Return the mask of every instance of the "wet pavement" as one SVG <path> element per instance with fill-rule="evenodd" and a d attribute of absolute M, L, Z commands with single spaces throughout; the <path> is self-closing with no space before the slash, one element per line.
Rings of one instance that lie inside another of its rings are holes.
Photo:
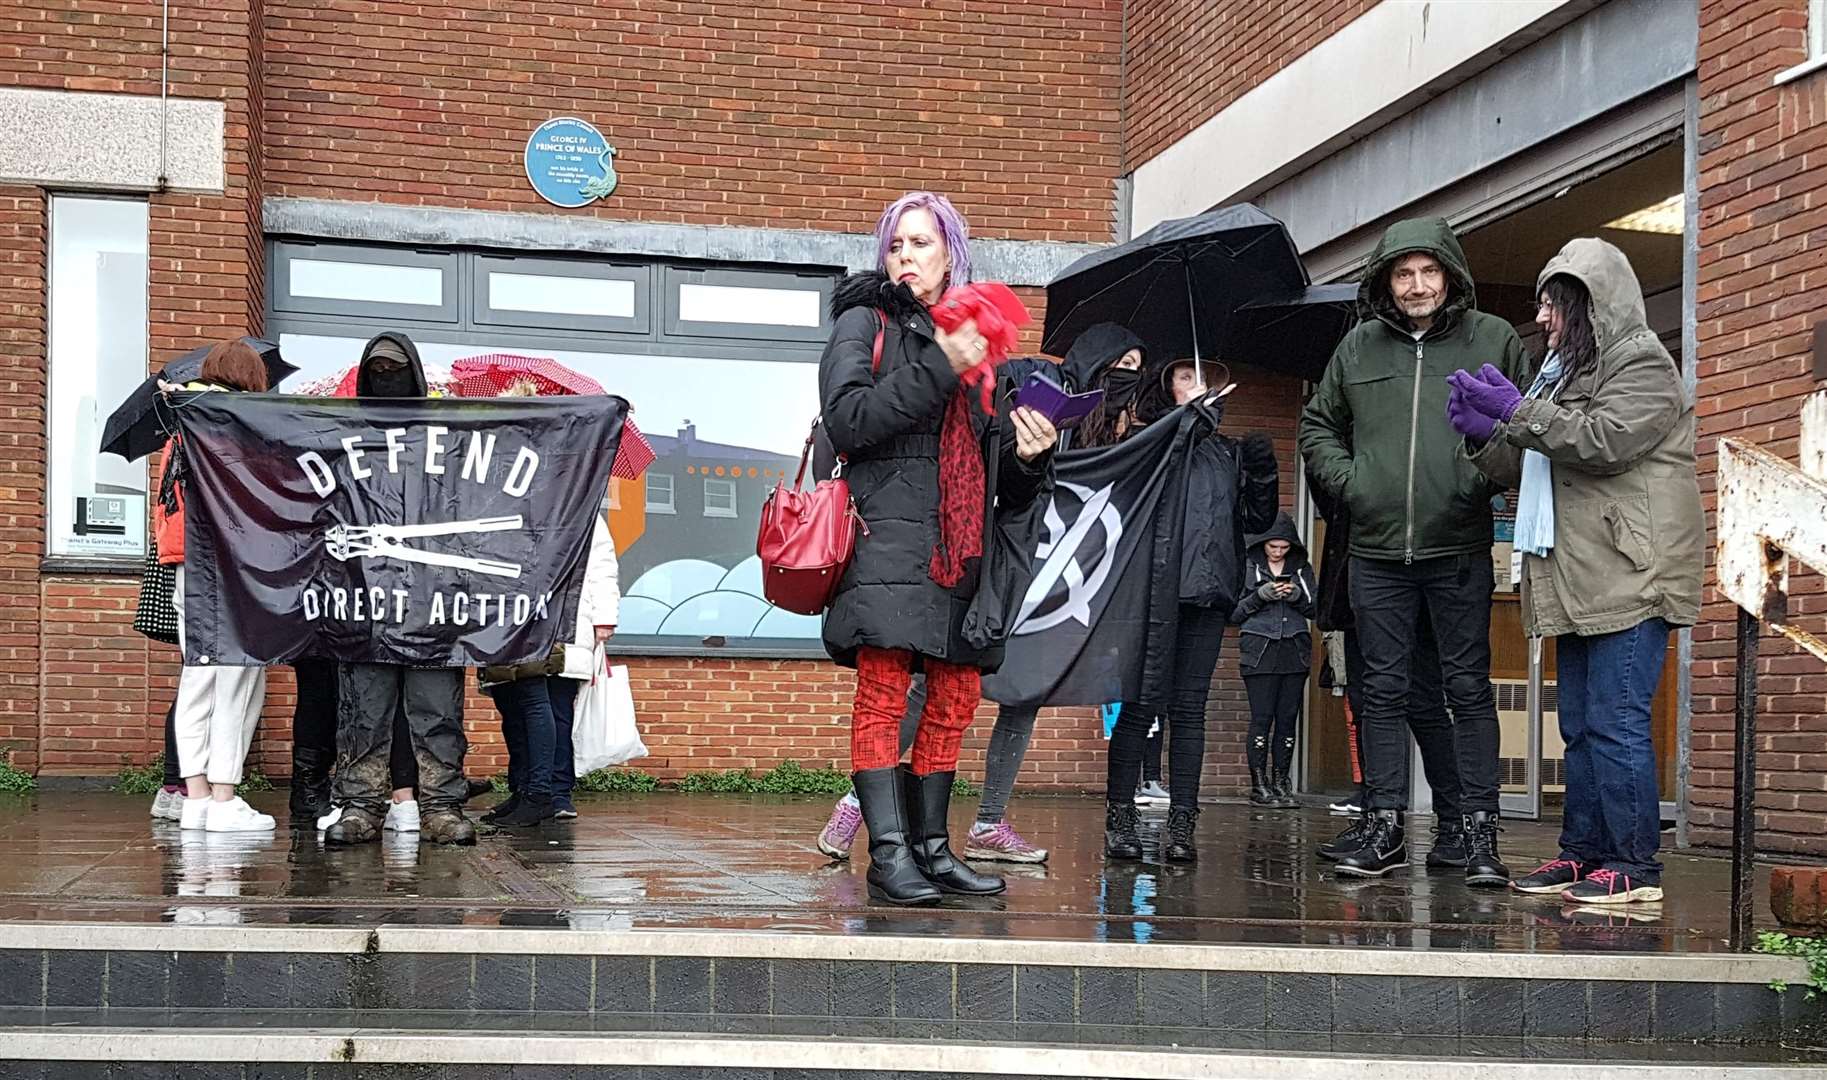
<path fill-rule="evenodd" d="M 813 846 L 831 804 L 821 798 L 656 794 L 579 797 L 579 820 L 490 836 L 469 850 L 421 846 L 413 834 L 387 834 L 381 843 L 353 849 L 324 849 L 316 834 L 287 831 L 283 790 L 251 800 L 282 821 L 277 834 L 191 834 L 147 817 L 147 798 L 59 792 L 0 799 L 0 920 L 171 922 L 201 924 L 553 926 L 583 929 L 729 929 L 1133 942 L 1365 945 L 1438 950 L 1696 952 L 1723 951 L 1730 868 L 1724 860 L 1666 852 L 1665 902 L 1624 911 L 1570 908 L 1557 899 L 1467 888 L 1456 871 L 1399 870 L 1384 882 L 1340 881 L 1310 853 L 1344 824 L 1321 810 L 1262 810 L 1240 803 L 1212 803 L 1201 818 L 1197 866 L 1104 864 L 1101 803 L 1092 799 L 1021 799 L 1016 806 L 1018 829 L 1054 854 L 1045 867 L 1005 867 L 1007 895 L 914 912 L 875 908 L 866 901 L 862 844 L 852 863 L 832 863 Z M 1501 851 L 1519 873 L 1554 855 L 1556 825 L 1507 822 Z M 1427 838 L 1422 827 L 1410 835 L 1417 865 Z M 961 827 L 974 803 L 961 799 L 953 819 Z M 1163 816 L 1147 814 L 1151 834 Z"/>

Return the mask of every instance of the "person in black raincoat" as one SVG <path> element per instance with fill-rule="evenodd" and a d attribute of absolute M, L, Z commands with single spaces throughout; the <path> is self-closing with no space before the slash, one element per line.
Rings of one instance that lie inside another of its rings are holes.
<path fill-rule="evenodd" d="M 396 714 L 403 711 L 417 765 L 421 836 L 441 844 L 475 844 L 476 831 L 460 809 L 470 796 L 462 770 L 467 746 L 462 726 L 465 671 L 460 668 L 416 668 L 390 664 L 344 663 L 338 666 L 337 764 L 333 794 L 342 814 L 325 831 L 326 844 L 357 844 L 378 839 L 389 807 Z M 365 346 L 356 380 L 357 398 L 423 398 L 429 388 L 415 344 L 403 333 L 383 332 Z"/>
<path fill-rule="evenodd" d="M 961 740 L 980 699 L 981 673 L 999 665 L 1007 612 L 985 616 L 977 593 L 992 586 L 1011 608 L 1025 589 L 1007 565 L 989 565 L 998 514 L 1028 507 L 1048 486 L 1056 433 L 1043 417 L 1022 408 L 984 415 L 976 389 L 963 384 L 960 376 L 986 358 L 988 343 L 969 321 L 950 334 L 935 328 L 929 310 L 948 286 L 969 282 L 968 230 L 944 197 L 916 191 L 891 204 L 878 226 L 881 269 L 848 277 L 833 294 L 834 329 L 819 366 L 822 421 L 834 449 L 842 457 L 862 524 L 853 559 L 826 616 L 822 637 L 832 658 L 858 671 L 852 738 L 853 783 L 870 836 L 869 893 L 874 899 L 897 904 L 936 904 L 944 892 L 981 895 L 1003 891 L 1002 879 L 977 873 L 952 853 L 946 818 Z M 927 697 L 909 768 L 899 768 L 898 732 L 914 668 L 926 673 Z"/>
<path fill-rule="evenodd" d="M 1246 535 L 1268 529 L 1279 509 L 1279 476 L 1273 443 L 1264 432 L 1252 432 L 1240 441 L 1215 431 L 1195 445 L 1188 464 L 1174 684 L 1153 697 L 1168 704 L 1170 806 L 1163 855 L 1170 862 L 1196 861 L 1195 835 L 1205 743 L 1205 708 L 1225 629 L 1242 587 Z M 1133 800 L 1154 715 L 1148 709 L 1125 703 L 1111 737 L 1107 778 L 1106 856 L 1113 859 L 1136 860 L 1142 858 L 1138 810 Z M 1186 380 L 1177 396 L 1174 389 L 1174 371 L 1194 362 L 1182 359 L 1152 366 L 1143 379 L 1145 396 L 1137 411 L 1150 421 L 1209 393 L 1200 378 Z M 1221 418 L 1224 398 L 1210 408 Z"/>
<path fill-rule="evenodd" d="M 1296 744 L 1296 727 L 1312 660 L 1312 637 L 1308 622 L 1314 617 L 1318 590 L 1306 549 L 1291 517 L 1283 512 L 1268 531 L 1251 537 L 1242 595 L 1231 616 L 1240 629 L 1239 660 L 1251 708 L 1251 720 L 1246 753 L 1252 784 L 1251 803 L 1262 806 L 1295 807 L 1289 776 Z"/>

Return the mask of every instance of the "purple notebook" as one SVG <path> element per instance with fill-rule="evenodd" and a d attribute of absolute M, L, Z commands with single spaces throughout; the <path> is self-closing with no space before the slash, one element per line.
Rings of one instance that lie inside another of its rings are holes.
<path fill-rule="evenodd" d="M 1098 389 L 1081 394 L 1072 394 L 1039 372 L 1031 374 L 1017 395 L 1016 406 L 1030 408 L 1046 416 L 1055 428 L 1063 430 L 1074 428 L 1103 402 L 1104 390 Z"/>

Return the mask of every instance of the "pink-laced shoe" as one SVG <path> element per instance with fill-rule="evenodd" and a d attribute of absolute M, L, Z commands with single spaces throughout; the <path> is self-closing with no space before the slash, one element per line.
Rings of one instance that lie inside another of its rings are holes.
<path fill-rule="evenodd" d="M 1006 821 L 999 821 L 992 827 L 973 826 L 965 848 L 965 858 L 983 861 L 1028 864 L 1044 863 L 1048 859 L 1049 850 L 1035 847 L 1018 834 Z"/>
<path fill-rule="evenodd" d="M 835 806 L 827 823 L 819 835 L 816 842 L 819 850 L 834 860 L 844 860 L 849 858 L 849 853 L 862 822 L 860 806 L 845 799 L 840 799 Z"/>
<path fill-rule="evenodd" d="M 1626 904 L 1636 902 L 1659 902 L 1664 898 L 1661 886 L 1636 882 L 1627 874 L 1607 869 L 1593 871 L 1561 894 L 1567 902 L 1590 905 Z"/>
<path fill-rule="evenodd" d="M 1558 858 L 1543 864 L 1530 874 L 1512 881 L 1512 887 L 1521 892 L 1536 894 L 1559 894 L 1585 877 L 1584 866 L 1579 862 Z"/>

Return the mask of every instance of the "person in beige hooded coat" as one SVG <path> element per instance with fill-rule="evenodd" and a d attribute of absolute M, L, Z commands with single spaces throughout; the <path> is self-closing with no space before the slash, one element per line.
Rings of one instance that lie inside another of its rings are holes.
<path fill-rule="evenodd" d="M 1699 616 L 1706 526 L 1696 474 L 1694 410 L 1678 367 L 1647 324 L 1641 287 L 1624 253 L 1600 239 L 1569 241 L 1538 275 L 1538 316 L 1548 347 L 1541 372 L 1526 395 L 1493 370 L 1455 373 L 1449 413 L 1473 463 L 1498 485 L 1520 487 L 1516 543 L 1524 554 L 1524 617 L 1530 635 L 1557 637 L 1560 724 L 1566 747 L 1567 791 L 1560 856 L 1512 884 L 1525 893 L 1555 893 L 1580 904 L 1661 900 L 1659 793 L 1651 734 L 1651 709 L 1672 628 L 1693 625 Z"/>

